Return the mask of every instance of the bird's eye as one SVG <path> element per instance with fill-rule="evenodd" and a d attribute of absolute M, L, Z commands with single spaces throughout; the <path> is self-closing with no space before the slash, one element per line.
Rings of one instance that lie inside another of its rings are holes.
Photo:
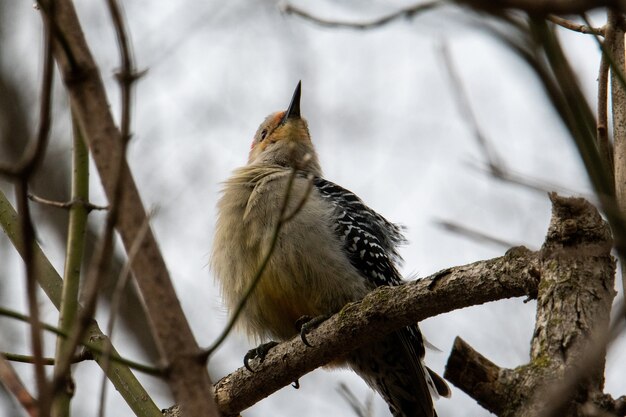
<path fill-rule="evenodd" d="M 263 141 L 266 137 L 268 132 L 267 129 L 263 129 L 265 130 L 262 130 L 260 137 L 260 141 Z"/>

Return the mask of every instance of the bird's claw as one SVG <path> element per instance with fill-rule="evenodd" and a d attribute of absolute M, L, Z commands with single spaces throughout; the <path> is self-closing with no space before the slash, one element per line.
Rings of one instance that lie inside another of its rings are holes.
<path fill-rule="evenodd" d="M 330 317 L 329 315 L 321 315 L 316 317 L 304 316 L 300 317 L 296 322 L 296 326 L 299 330 L 301 339 L 304 344 L 309 347 L 313 347 L 308 341 L 306 337 L 308 333 Z"/>
<path fill-rule="evenodd" d="M 259 362 L 263 362 L 269 351 L 279 343 L 275 341 L 269 341 L 271 342 L 264 343 L 255 348 L 248 351 L 244 357 L 244 365 L 247 370 L 254 373 L 254 370 L 250 367 L 249 362 L 252 359 L 259 359 Z"/>

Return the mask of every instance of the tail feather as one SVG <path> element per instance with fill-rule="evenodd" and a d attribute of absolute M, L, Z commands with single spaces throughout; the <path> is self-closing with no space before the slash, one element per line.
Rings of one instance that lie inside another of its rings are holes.
<path fill-rule="evenodd" d="M 436 389 L 438 395 L 447 398 L 451 397 L 451 391 L 446 381 L 440 376 L 432 370 L 426 366 L 426 369 Z"/>
<path fill-rule="evenodd" d="M 394 333 L 375 343 L 361 348 L 354 352 L 349 359 L 350 366 L 374 389 L 380 394 L 387 403 L 391 412 L 394 417 L 436 417 L 432 396 L 449 396 L 449 389 L 443 379 L 429 369 L 423 364 L 424 348 L 419 330 L 415 325 Z"/>

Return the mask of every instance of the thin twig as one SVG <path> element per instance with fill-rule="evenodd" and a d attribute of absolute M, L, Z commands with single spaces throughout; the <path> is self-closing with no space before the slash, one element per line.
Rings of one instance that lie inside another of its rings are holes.
<path fill-rule="evenodd" d="M 88 211 L 83 204 L 73 204 L 69 211 L 69 216 L 63 285 L 58 323 L 60 329 L 69 334 L 75 324 L 79 303 L 79 289 L 81 273 L 81 268 L 84 258 L 84 248 Z M 71 195 L 72 201 L 89 201 L 89 155 L 87 147 L 84 141 L 74 112 L 72 112 L 73 141 L 72 162 Z M 70 403 L 73 393 L 72 389 L 65 389 L 54 393 L 52 409 L 55 416 L 65 416 L 70 414 Z M 66 338 L 58 337 L 56 345 L 55 359 L 57 363 L 63 355 L 74 355 L 74 346 L 69 345 Z M 68 368 L 66 375 L 60 375 L 59 370 L 55 367 L 54 372 L 55 378 L 65 377 L 66 386 L 71 386 L 71 370 Z"/>
<path fill-rule="evenodd" d="M 455 101 L 458 105 L 459 111 L 466 122 L 471 128 L 477 143 L 483 151 L 492 174 L 497 177 L 502 176 L 506 169 L 501 159 L 489 141 L 482 132 L 469 100 L 453 62 L 446 44 L 443 44 L 440 49 L 441 56 L 446 68 L 449 79 L 452 86 L 452 91 L 455 95 Z"/>
<path fill-rule="evenodd" d="M 83 308 L 77 316 L 77 321 L 67 343 L 68 347 L 76 348 L 83 337 L 90 321 L 95 314 L 98 292 L 105 276 L 109 273 L 112 254 L 114 247 L 114 233 L 119 213 L 119 208 L 125 171 L 126 153 L 128 144 L 127 140 L 122 140 L 122 144 L 119 154 L 113 161 L 112 180 L 114 184 L 104 229 L 103 236 L 92 259 L 91 265 L 88 270 L 84 293 L 84 301 Z M 66 351 L 58 360 L 52 385 L 53 393 L 62 387 L 63 375 L 70 367 L 71 352 Z"/>
<path fill-rule="evenodd" d="M 593 202 L 597 202 L 597 197 L 593 194 L 585 193 L 539 178 L 533 177 L 529 175 L 510 170 L 510 169 L 494 171 L 488 166 L 470 161 L 466 162 L 469 167 L 483 173 L 490 175 L 494 178 L 507 183 L 522 187 L 528 190 L 544 194 L 554 191 L 560 194 L 581 196 L 586 199 Z"/>
<path fill-rule="evenodd" d="M 360 30 L 364 30 L 377 28 L 402 18 L 410 19 L 423 12 L 436 8 L 445 4 L 442 0 L 435 0 L 416 4 L 399 10 L 385 16 L 368 21 L 360 22 L 354 22 L 325 19 L 315 16 L 308 12 L 289 3 L 285 3 L 279 6 L 281 11 L 286 14 L 293 14 L 298 16 L 323 27 L 355 29 Z"/>
<path fill-rule="evenodd" d="M 612 73 L 617 79 L 624 89 L 626 87 L 626 78 L 625 69 L 618 64 L 614 58 L 611 50 L 602 41 L 596 34 L 594 37 L 597 43 L 603 54 L 609 62 L 610 68 Z M 582 17 L 585 22 L 590 25 L 589 17 L 583 13 Z M 607 28 L 606 37 L 609 37 L 610 25 Z M 623 22 L 619 24 L 624 24 Z"/>
<path fill-rule="evenodd" d="M 30 417 L 36 417 L 40 416 L 37 402 L 28 391 L 9 362 L 0 353 L 0 381 L 8 391 L 12 393 Z M 41 361 L 41 357 L 37 360 Z"/>
<path fill-rule="evenodd" d="M 284 224 L 290 221 L 300 212 L 304 205 L 307 201 L 309 197 L 313 187 L 313 176 L 309 175 L 307 178 L 308 183 L 304 193 L 297 206 L 293 209 L 291 213 L 285 213 L 280 222 Z"/>
<path fill-rule="evenodd" d="M 114 244 L 113 237 L 119 209 L 119 198 L 121 193 L 120 178 L 122 171 L 122 165 L 125 158 L 125 150 L 119 157 L 115 173 L 117 180 L 116 191 L 113 198 L 110 202 L 110 207 L 105 224 L 105 230 L 88 270 L 84 294 L 84 303 L 83 308 L 77 316 L 76 322 L 68 339 L 67 350 L 58 360 L 52 386 L 54 394 L 63 384 L 63 376 L 71 365 L 71 355 L 84 336 L 88 325 L 95 313 L 98 293 L 102 281 L 108 272 Z"/>
<path fill-rule="evenodd" d="M 597 117 L 597 142 L 599 150 L 604 162 L 611 172 L 614 172 L 613 159 L 613 154 L 611 145 L 609 141 L 608 128 L 608 79 L 610 66 L 606 55 L 602 53 L 599 69 L 598 82 Z M 611 42 L 608 38 L 604 42 Z"/>
<path fill-rule="evenodd" d="M 479 242 L 484 242 L 493 244 L 506 249 L 520 245 L 487 234 L 481 231 L 473 229 L 457 223 L 445 220 L 436 220 L 435 223 L 446 230 Z"/>
<path fill-rule="evenodd" d="M 110 359 L 114 362 L 126 365 L 131 368 L 144 373 L 155 376 L 163 376 L 163 371 L 160 369 L 150 365 L 142 364 L 115 354 L 110 356 Z M 10 317 L 29 324 L 31 321 L 30 317 L 17 312 L 0 307 L 0 316 Z M 68 338 L 69 334 L 54 326 L 45 323 L 41 323 L 43 329 L 63 338 Z M 104 355 L 104 347 L 100 347 L 93 343 L 92 342 L 83 340 L 80 344 L 92 352 L 100 355 Z"/>
<path fill-rule="evenodd" d="M 149 223 L 153 214 L 149 214 L 144 220 L 144 223 L 130 249 L 127 260 L 118 278 L 115 289 L 113 293 L 111 301 L 109 322 L 107 328 L 107 334 L 109 338 L 105 343 L 102 358 L 102 367 L 105 371 L 102 377 L 100 396 L 99 416 L 104 417 L 105 413 L 105 404 L 107 381 L 107 373 L 110 364 L 111 352 L 113 348 L 112 341 L 115 320 L 124 294 L 124 290 L 131 276 L 131 270 L 130 266 L 135 258 L 143 243 L 146 235 L 149 230 Z"/>
<path fill-rule="evenodd" d="M 148 417 L 162 417 L 160 410 L 151 399 L 148 393 L 134 375 L 130 368 L 132 365 L 137 370 L 157 376 L 164 376 L 164 369 L 142 365 L 135 367 L 131 361 L 114 359 L 115 365 L 111 366 L 109 373 L 110 380 L 135 414 L 139 414 Z M 56 308 L 60 308 L 61 300 L 62 279 L 35 241 L 33 247 L 38 282 L 42 289 Z M 0 189 L 0 224 L 3 230 L 21 256 L 24 257 L 25 243 L 22 239 L 22 235 L 17 213 Z M 103 351 L 104 342 L 107 338 L 100 329 L 96 321 L 92 321 L 88 328 L 88 338 L 86 343 L 84 339 L 81 343 L 93 352 L 97 363 L 101 368 L 101 362 L 98 353 Z M 114 357 L 120 357 L 119 353 L 114 350 Z M 28 316 L 23 321 L 29 322 Z M 44 329 L 48 326 L 44 324 Z"/>
<path fill-rule="evenodd" d="M 107 206 L 96 205 L 84 200 L 80 199 L 75 199 L 65 202 L 46 199 L 33 194 L 29 192 L 28 197 L 31 201 L 39 203 L 45 205 L 57 208 L 64 209 L 70 209 L 76 205 L 80 205 L 84 207 L 89 212 L 96 210 L 108 210 L 109 207 Z"/>
<path fill-rule="evenodd" d="M 32 348 L 32 353 L 36 360 L 34 365 L 35 377 L 39 401 L 37 403 L 39 407 L 39 414 L 45 417 L 48 413 L 50 402 L 50 398 L 47 381 L 44 368 L 42 361 L 43 355 L 43 347 L 42 328 L 39 316 L 39 301 L 37 297 L 37 284 L 35 267 L 33 261 L 33 251 L 32 247 L 35 240 L 35 234 L 28 204 L 27 193 L 27 180 L 23 178 L 19 178 L 15 186 L 17 205 L 23 235 L 22 239 L 26 243 L 25 247 L 24 260 L 26 271 L 26 287 L 29 315 L 30 326 L 29 326 Z"/>
<path fill-rule="evenodd" d="M 132 86 L 139 76 L 135 71 L 132 55 L 131 45 L 128 40 L 128 36 L 121 9 L 117 0 L 106 0 L 115 30 L 120 53 L 121 69 L 117 75 L 117 79 L 120 84 L 121 94 L 121 115 L 120 130 L 123 143 L 127 143 L 130 139 L 131 111 Z"/>
<path fill-rule="evenodd" d="M 0 165 L 0 173 L 12 178 L 30 178 L 33 171 L 37 168 L 45 153 L 47 146 L 49 137 L 51 122 L 52 93 L 53 81 L 53 69 L 52 40 L 50 20 L 46 14 L 43 19 L 44 27 L 44 59 L 39 116 L 39 125 L 37 135 L 34 141 L 31 141 L 18 162 L 12 165 Z"/>
<path fill-rule="evenodd" d="M 42 361 L 43 355 L 42 329 L 39 319 L 39 311 L 37 295 L 37 281 L 33 258 L 33 245 L 35 241 L 35 232 L 30 214 L 28 202 L 28 183 L 32 174 L 39 165 L 45 153 L 50 133 L 53 77 L 52 32 L 50 19 L 54 14 L 54 8 L 50 7 L 50 16 L 44 16 L 44 45 L 43 70 L 40 105 L 39 110 L 39 124 L 36 139 L 32 141 L 24 152 L 19 162 L 13 165 L 0 166 L 0 173 L 5 174 L 15 180 L 16 198 L 22 239 L 25 244 L 23 257 L 26 271 L 26 291 L 31 322 L 30 333 L 33 354 L 35 358 L 35 376 L 39 400 L 37 403 L 39 408 L 38 412 L 42 416 L 47 416 L 50 404 L 50 397 L 45 372 Z"/>
<path fill-rule="evenodd" d="M 339 393 L 346 401 L 355 413 L 357 417 L 372 417 L 373 415 L 372 408 L 371 408 L 373 396 L 373 391 L 369 391 L 366 398 L 365 403 L 362 403 L 355 395 L 345 383 L 340 383 L 337 389 Z"/>
<path fill-rule="evenodd" d="M 130 139 L 131 87 L 134 80 L 133 67 L 129 44 L 119 6 L 115 0 L 107 0 L 118 40 L 122 64 L 121 80 L 122 100 L 121 134 L 122 144 L 121 151 L 114 163 L 114 167 L 112 173 L 113 191 L 110 201 L 110 206 L 102 239 L 92 263 L 89 269 L 87 282 L 85 286 L 84 307 L 79 316 L 79 320 L 70 338 L 69 345 L 77 346 L 84 333 L 91 318 L 95 312 L 98 291 L 104 276 L 108 273 L 113 249 L 113 236 L 119 212 L 119 203 L 121 199 L 121 195 L 127 146 Z M 67 354 L 59 360 L 58 367 L 62 370 L 68 369 L 70 365 Z M 61 381 L 55 376 L 53 388 L 58 389 Z"/>
<path fill-rule="evenodd" d="M 34 364 L 36 359 L 32 356 L 13 353 L 4 352 L 0 352 L 0 356 L 4 356 L 7 360 L 15 362 Z M 89 350 L 82 350 L 79 354 L 74 356 L 72 363 L 77 363 L 82 362 L 88 360 L 94 360 L 93 356 Z M 55 364 L 54 358 L 50 358 L 44 357 L 42 360 L 42 364 L 51 366 Z"/>
<path fill-rule="evenodd" d="M 285 195 L 282 202 L 277 223 L 273 233 L 269 248 L 249 286 L 237 305 L 228 322 L 222 332 L 214 342 L 202 352 L 201 358 L 206 361 L 224 341 L 233 329 L 238 319 L 242 313 L 249 299 L 260 281 L 272 255 L 276 246 L 281 228 L 297 214 L 302 208 L 308 199 L 311 189 L 312 178 L 309 178 L 309 184 L 303 196 L 298 203 L 292 213 L 287 216 L 287 210 L 292 191 L 294 181 L 299 172 L 297 168 L 293 168 L 290 173 L 286 187 Z M 306 164 L 309 159 L 305 159 L 302 163 Z"/>
<path fill-rule="evenodd" d="M 546 19 L 557 25 L 569 30 L 585 34 L 592 34 L 605 37 L 606 26 L 598 28 L 593 27 L 587 24 L 579 24 L 555 15 L 548 15 Z"/>
<path fill-rule="evenodd" d="M 58 19 L 64 32 L 72 41 L 71 47 L 80 65 L 80 77 L 73 77 L 74 72 L 60 48 L 55 48 L 55 56 L 72 104 L 75 109 L 90 149 L 97 150 L 92 155 L 112 211 L 118 210 L 114 202 L 119 201 L 122 206 L 116 224 L 123 244 L 128 252 L 146 215 L 138 189 L 126 160 L 119 157 L 123 154 L 124 142 L 114 122 L 104 86 L 95 61 L 85 38 L 72 0 L 54 0 L 60 6 Z M 205 394 L 213 388 L 206 365 L 198 360 L 199 347 L 182 309 L 164 260 L 154 234 L 150 231 L 147 235 L 143 246 L 132 265 L 133 275 L 141 292 L 150 320 L 151 329 L 167 367 L 171 370 L 166 380 L 183 411 L 190 415 L 219 415 L 212 397 Z M 122 389 L 133 409 L 143 409 L 143 404 L 130 396 L 130 391 L 123 386 L 125 382 L 119 379 L 112 370 L 110 375 Z M 143 389 L 135 379 L 133 389 Z M 123 370 L 125 379 L 135 377 Z M 119 176 L 119 160 L 123 169 Z M 119 199 L 119 188 L 124 189 Z M 95 286 L 91 280 L 88 285 Z"/>

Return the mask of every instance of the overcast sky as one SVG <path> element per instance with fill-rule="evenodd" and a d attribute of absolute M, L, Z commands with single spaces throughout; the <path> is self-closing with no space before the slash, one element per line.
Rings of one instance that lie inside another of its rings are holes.
<path fill-rule="evenodd" d="M 591 193 L 587 178 L 567 132 L 557 119 L 530 69 L 482 28 L 482 22 L 467 10 L 449 7 L 367 31 L 322 28 L 294 16 L 282 15 L 275 1 L 155 1 L 133 0 L 123 2 L 139 69 L 148 69 L 136 92 L 129 161 L 147 207 L 159 209 L 152 222 L 185 311 L 201 345 L 209 345 L 224 325 L 226 313 L 208 267 L 220 184 L 232 170 L 244 164 L 254 131 L 267 114 L 286 108 L 297 81 L 302 80 L 302 115 L 307 118 L 326 178 L 351 190 L 388 219 L 406 225 L 409 244 L 401 249 L 407 278 L 421 277 L 448 267 L 502 255 L 507 248 L 446 232 L 436 222 L 450 221 L 535 250 L 542 244 L 550 216 L 550 205 L 545 193 L 497 181 L 486 173 L 485 155 L 474 138 L 471 127 L 461 114 L 442 59 L 442 47 L 448 49 L 481 129 L 511 172 L 584 195 Z M 516 299 L 466 309 L 427 320 L 420 325 L 424 335 L 443 352 L 427 352 L 427 364 L 441 374 L 455 335 L 459 335 L 500 366 L 513 367 L 527 362 L 535 305 Z M 246 416 L 355 416 L 336 389 L 344 381 L 360 399 L 366 400 L 369 388 L 351 372 L 318 370 L 301 379 L 300 391 L 287 387 L 246 411 Z M 14 58 L 1 64 L 38 89 L 41 51 L 40 18 L 28 1 L 20 1 L 5 19 L 3 33 Z M 104 2 L 78 1 L 76 5 L 88 40 L 101 69 L 114 113 L 119 115 L 119 94 L 112 74 L 119 65 L 114 34 Z M 296 3 L 313 14 L 333 19 L 366 20 L 397 10 L 408 2 L 343 0 Z M 590 100 L 593 104 L 599 55 L 594 39 L 580 34 L 560 33 L 568 55 Z M 244 353 L 256 343 L 234 334 L 213 358 L 210 368 L 213 381 L 241 366 Z M 92 363 L 78 366 L 78 389 L 74 406 L 80 416 L 95 416 L 93 397 L 99 388 L 93 377 L 101 373 Z M 436 403 L 439 416 L 487 416 L 487 412 L 454 387 L 452 399 Z M 623 337 L 609 356 L 606 391 L 618 396 L 626 391 L 623 369 L 626 347 Z M 168 407 L 172 401 L 161 382 L 140 375 L 160 407 Z M 131 413 L 112 388 L 108 397 L 108 416 Z M 69 138 L 67 112 L 60 111 L 54 124 L 55 137 Z M 60 271 L 63 256 L 42 231 L 39 238 Z M 120 333 L 114 339 L 117 349 L 131 357 L 139 351 Z M 49 159 L 70 152 L 70 140 L 60 139 L 51 145 Z M 104 202 L 96 173 L 92 175 L 92 200 Z M 389 416 L 385 402 L 375 398 L 375 416 Z M 47 322 L 56 323 L 55 310 L 42 300 Z M 18 295 L 6 301 L 10 307 L 26 311 Z M 57 107 L 65 105 L 66 99 L 59 93 Z M 14 415 L 8 406 L 0 415 Z"/>

